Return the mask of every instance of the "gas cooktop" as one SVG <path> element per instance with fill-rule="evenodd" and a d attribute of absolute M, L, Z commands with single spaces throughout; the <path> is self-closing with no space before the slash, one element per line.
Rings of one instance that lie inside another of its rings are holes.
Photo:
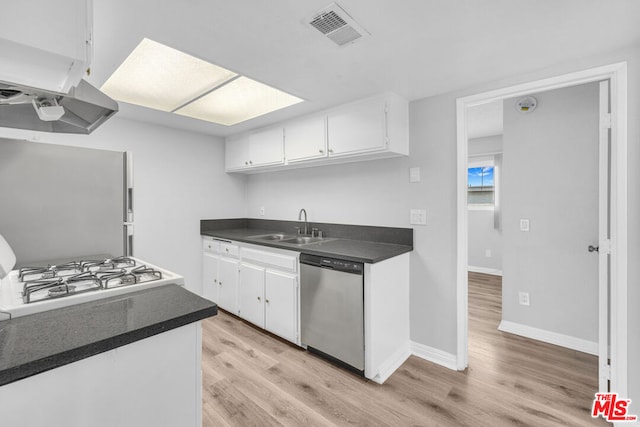
<path fill-rule="evenodd" d="M 184 281 L 181 276 L 136 258 L 123 256 L 114 258 L 76 260 L 59 264 L 49 264 L 44 266 L 26 267 L 11 271 L 7 277 L 0 281 L 0 321 L 12 318 L 91 301 L 170 283 L 183 285 Z"/>

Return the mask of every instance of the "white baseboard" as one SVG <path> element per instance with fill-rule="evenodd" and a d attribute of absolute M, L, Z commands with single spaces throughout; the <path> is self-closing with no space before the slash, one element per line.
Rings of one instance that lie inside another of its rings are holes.
<path fill-rule="evenodd" d="M 518 335 L 575 350 L 594 355 L 598 355 L 598 343 L 562 334 L 508 321 L 502 320 L 498 328 L 501 331 Z"/>
<path fill-rule="evenodd" d="M 437 364 L 453 370 L 457 370 L 457 364 L 456 355 L 425 345 L 415 342 L 411 342 L 410 345 L 411 354 L 412 354 L 423 359 Z"/>
<path fill-rule="evenodd" d="M 410 348 L 410 344 L 408 343 L 399 349 L 383 362 L 379 368 L 377 375 L 370 379 L 375 382 L 379 384 L 383 384 L 404 362 L 408 359 L 411 354 Z"/>
<path fill-rule="evenodd" d="M 502 270 L 495 269 L 483 267 L 473 266 L 468 266 L 468 271 L 492 275 L 500 276 L 504 275 L 503 274 Z"/>

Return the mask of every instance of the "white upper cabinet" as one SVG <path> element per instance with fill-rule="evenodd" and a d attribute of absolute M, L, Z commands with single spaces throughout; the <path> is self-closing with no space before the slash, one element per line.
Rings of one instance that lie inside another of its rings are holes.
<path fill-rule="evenodd" d="M 388 93 L 348 104 L 317 114 L 285 122 L 280 127 L 256 131 L 248 134 L 227 138 L 226 148 L 228 152 L 226 170 L 249 173 L 291 168 L 367 160 L 409 155 L 409 113 L 408 102 L 395 94 Z M 245 159 L 240 162 L 241 155 L 234 154 L 242 149 L 232 146 L 244 138 L 248 140 L 244 155 Z M 283 156 L 280 134 L 276 131 L 284 129 L 284 154 Z M 263 142 L 257 147 L 251 142 L 255 139 Z M 259 154 L 252 153 L 259 149 Z"/>
<path fill-rule="evenodd" d="M 382 100 L 371 101 L 352 105 L 330 112 L 327 119 L 328 123 L 328 133 L 329 153 L 330 157 L 385 149 L 387 144 L 386 127 L 386 103 Z"/>
<path fill-rule="evenodd" d="M 284 163 L 284 139 L 282 127 L 277 127 L 264 130 L 256 131 L 249 134 L 249 166 L 264 166 Z"/>
<path fill-rule="evenodd" d="M 225 165 L 227 171 L 239 170 L 248 167 L 249 153 L 249 142 L 248 135 L 240 135 L 226 138 L 225 147 Z"/>
<path fill-rule="evenodd" d="M 2 2 L 3 23 L 0 27 L 0 52 L 2 52 L 2 65 L 0 69 L 0 81 L 18 84 L 56 92 L 68 93 L 71 88 L 77 85 L 89 67 L 92 57 L 92 0 L 82 0 L 51 1 L 46 0 L 22 0 Z"/>
<path fill-rule="evenodd" d="M 282 126 L 258 131 L 226 138 L 225 147 L 225 163 L 227 171 L 233 171 L 250 169 L 256 167 L 260 167 L 276 165 L 281 165 L 284 161 L 284 139 Z"/>
<path fill-rule="evenodd" d="M 315 116 L 294 121 L 285 124 L 285 158 L 288 163 L 296 162 L 327 157 L 326 116 Z"/>

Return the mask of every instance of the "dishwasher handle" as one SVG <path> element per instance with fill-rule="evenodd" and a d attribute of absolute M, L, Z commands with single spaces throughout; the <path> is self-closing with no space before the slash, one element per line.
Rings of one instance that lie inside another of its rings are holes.
<path fill-rule="evenodd" d="M 330 269 L 346 273 L 361 275 L 363 275 L 364 267 L 363 263 L 326 257 L 307 254 L 300 254 L 300 263 L 303 264 L 323 268 Z"/>

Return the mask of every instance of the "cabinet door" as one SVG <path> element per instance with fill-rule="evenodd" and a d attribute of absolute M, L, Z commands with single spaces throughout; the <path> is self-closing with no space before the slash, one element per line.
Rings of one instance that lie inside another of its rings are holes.
<path fill-rule="evenodd" d="M 237 315 L 238 311 L 237 293 L 238 289 L 238 272 L 239 262 L 238 260 L 221 257 L 220 256 L 218 266 L 218 305 L 223 309 Z"/>
<path fill-rule="evenodd" d="M 300 120 L 290 123 L 285 126 L 285 157 L 288 162 L 292 162 L 308 160 L 326 157 L 327 153 L 326 120 L 326 116 L 320 116 Z"/>
<path fill-rule="evenodd" d="M 386 115 L 385 111 L 386 105 L 384 100 L 371 100 L 330 112 L 327 120 L 329 157 L 371 151 L 386 149 Z"/>
<path fill-rule="evenodd" d="M 264 329 L 264 292 L 265 268 L 254 266 L 249 264 L 241 263 L 240 268 L 239 297 L 239 316 L 248 321 Z"/>
<path fill-rule="evenodd" d="M 284 140 L 282 127 L 278 127 L 251 133 L 249 137 L 249 162 L 250 166 L 260 166 L 282 164 L 284 161 L 283 142 Z"/>
<path fill-rule="evenodd" d="M 297 342 L 297 310 L 298 302 L 297 293 L 297 276 L 290 274 L 267 270 L 265 274 L 265 329 L 290 341 Z"/>
<path fill-rule="evenodd" d="M 217 303 L 218 301 L 218 256 L 211 253 L 204 252 L 203 255 L 203 285 L 202 296 L 205 298 Z"/>
<path fill-rule="evenodd" d="M 244 135 L 226 138 L 225 143 L 225 167 L 227 171 L 232 170 L 237 170 L 249 168 L 249 144 L 248 136 Z"/>

